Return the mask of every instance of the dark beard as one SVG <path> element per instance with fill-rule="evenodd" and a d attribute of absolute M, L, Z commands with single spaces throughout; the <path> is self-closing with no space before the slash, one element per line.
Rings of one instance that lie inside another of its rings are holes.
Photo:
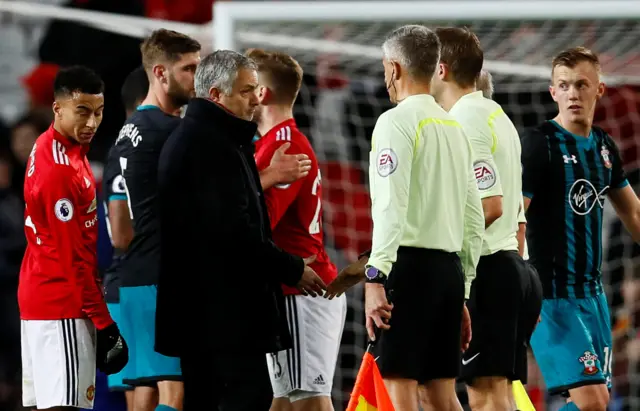
<path fill-rule="evenodd" d="M 180 90 L 169 90 L 168 94 L 167 94 L 170 99 L 173 106 L 177 108 L 179 108 L 185 105 L 189 102 L 190 96 L 186 93 Z"/>
<path fill-rule="evenodd" d="M 179 108 L 187 104 L 190 98 L 189 93 L 181 89 L 175 80 L 171 81 L 168 89 L 167 94 L 175 108 Z"/>

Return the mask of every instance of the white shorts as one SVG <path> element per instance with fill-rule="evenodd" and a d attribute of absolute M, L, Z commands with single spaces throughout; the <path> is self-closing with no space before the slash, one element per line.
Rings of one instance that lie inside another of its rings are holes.
<path fill-rule="evenodd" d="M 89 409 L 93 408 L 95 392 L 96 358 L 95 327 L 89 319 L 64 319 L 60 320 L 21 320 L 21 336 L 23 379 L 23 406 L 44 409 L 63 406 Z"/>
<path fill-rule="evenodd" d="M 346 314 L 346 295 L 330 300 L 320 297 L 315 298 L 298 295 L 286 296 L 286 313 L 290 331 L 293 341 L 293 349 L 281 351 L 273 354 L 267 354 L 267 361 L 275 398 L 288 397 L 292 402 L 310 396 L 303 393 L 317 393 L 317 396 L 330 396 Z"/>

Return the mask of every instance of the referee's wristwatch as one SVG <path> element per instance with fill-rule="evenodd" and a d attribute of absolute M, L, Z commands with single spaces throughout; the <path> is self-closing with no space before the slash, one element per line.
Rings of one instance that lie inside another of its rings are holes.
<path fill-rule="evenodd" d="M 386 284 L 387 276 L 378 269 L 370 265 L 366 265 L 365 267 L 366 283 Z"/>

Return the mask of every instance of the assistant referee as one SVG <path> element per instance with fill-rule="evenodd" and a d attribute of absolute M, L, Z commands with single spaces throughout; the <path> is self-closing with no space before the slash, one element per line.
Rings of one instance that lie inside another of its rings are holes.
<path fill-rule="evenodd" d="M 396 409 L 418 411 L 417 383 L 424 384 L 427 403 L 435 410 L 462 409 L 455 394 L 455 380 L 459 372 L 461 348 L 461 322 L 464 326 L 463 347 L 468 345 L 470 325 L 464 301 L 468 296 L 481 250 L 484 225 L 482 206 L 473 171 L 473 159 L 470 144 L 458 123 L 438 105 L 430 94 L 430 83 L 439 61 L 440 43 L 436 34 L 424 26 L 408 25 L 393 31 L 383 44 L 383 61 L 386 85 L 391 101 L 398 105 L 380 116 L 373 132 L 369 174 L 374 228 L 372 250 L 366 269 L 366 315 L 369 334 L 373 338 L 373 323 L 385 331 L 377 347 L 380 356 L 378 363 L 390 395 Z M 391 296 L 392 305 L 388 304 L 387 296 Z"/>

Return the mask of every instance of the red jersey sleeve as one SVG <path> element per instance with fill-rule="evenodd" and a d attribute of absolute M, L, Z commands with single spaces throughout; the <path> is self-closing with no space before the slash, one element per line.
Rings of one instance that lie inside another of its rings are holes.
<path fill-rule="evenodd" d="M 45 213 L 50 232 L 55 242 L 60 266 L 69 276 L 75 273 L 82 289 L 82 297 L 83 305 L 82 310 L 93 323 L 98 330 L 105 328 L 113 323 L 104 300 L 97 274 L 97 262 L 87 256 L 92 253 L 85 249 L 92 246 L 85 244 L 83 237 L 83 223 L 80 218 L 78 206 L 80 189 L 74 179 L 75 175 L 72 168 L 58 168 L 46 173 L 40 193 L 40 200 Z"/>
<path fill-rule="evenodd" d="M 290 184 L 278 184 L 264 191 L 265 200 L 272 230 L 274 229 L 289 207 L 293 203 L 297 196 L 305 179 L 300 179 Z M 258 170 L 261 171 L 268 167 L 275 152 L 280 146 L 286 143 L 291 143 L 290 147 L 285 153 L 289 155 L 302 154 L 307 154 L 304 149 L 294 142 L 288 141 L 270 141 L 264 143 L 256 155 L 256 162 Z"/>

